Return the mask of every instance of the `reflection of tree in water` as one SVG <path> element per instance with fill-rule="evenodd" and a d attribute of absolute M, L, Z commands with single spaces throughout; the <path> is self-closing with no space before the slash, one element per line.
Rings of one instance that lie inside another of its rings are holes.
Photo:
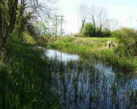
<path fill-rule="evenodd" d="M 128 78 L 124 79 L 125 78 L 120 78 L 116 76 L 113 76 L 116 74 L 110 74 L 114 72 L 106 72 L 98 70 L 97 71 L 93 65 L 81 65 L 79 64 L 75 65 L 75 63 L 71 65 L 71 67 L 70 69 L 70 65 L 64 66 L 64 70 L 61 76 L 60 75 L 60 74 L 56 72 L 56 75 L 53 75 L 53 83 L 57 88 L 58 86 L 57 91 L 61 93 L 59 93 L 61 102 L 63 102 L 63 108 L 66 109 L 128 109 L 135 105 L 135 102 L 130 102 L 133 101 L 136 96 L 133 97 L 133 98 L 128 95 L 129 88 L 128 88 L 131 84 L 128 83 Z M 59 65 L 60 64 L 56 65 L 59 66 Z M 80 71 L 79 69 L 80 67 Z"/>
<path fill-rule="evenodd" d="M 132 91 L 127 94 L 129 94 L 129 98 L 131 102 L 130 103 L 130 104 L 132 107 L 133 108 L 129 107 L 132 109 L 136 109 L 137 107 L 137 91 Z"/>

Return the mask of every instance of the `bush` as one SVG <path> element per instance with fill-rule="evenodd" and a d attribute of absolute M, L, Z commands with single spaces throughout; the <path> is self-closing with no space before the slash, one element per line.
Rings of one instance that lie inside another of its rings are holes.
<path fill-rule="evenodd" d="M 89 23 L 85 24 L 85 25 L 82 30 L 82 34 L 86 36 L 94 36 L 95 30 L 95 28 L 93 24 Z"/>
<path fill-rule="evenodd" d="M 86 23 L 82 30 L 82 34 L 85 36 L 93 37 L 91 36 L 100 37 L 106 37 L 111 36 L 111 31 L 110 30 L 105 28 L 106 29 L 102 29 L 98 27 L 97 27 L 91 23 L 87 23 L 87 25 Z"/>
<path fill-rule="evenodd" d="M 111 31 L 108 29 L 104 29 L 102 33 L 103 35 L 101 36 L 111 36 Z"/>
<path fill-rule="evenodd" d="M 130 56 L 137 55 L 137 31 L 133 29 L 127 28 L 122 28 L 122 29 L 114 31 L 113 34 L 113 36 L 118 38 L 119 40 L 119 46 L 117 50 L 119 52 L 120 52 L 121 55 L 125 55 Z"/>

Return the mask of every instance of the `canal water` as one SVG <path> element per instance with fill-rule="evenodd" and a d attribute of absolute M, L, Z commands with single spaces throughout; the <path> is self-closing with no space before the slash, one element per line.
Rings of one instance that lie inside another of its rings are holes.
<path fill-rule="evenodd" d="M 75 54 L 71 54 L 65 53 L 55 50 L 50 49 L 45 51 L 45 55 L 48 59 L 48 63 L 49 63 L 48 67 L 49 71 L 52 75 L 52 89 L 54 93 L 58 96 L 62 109 L 137 109 L 137 77 L 132 75 L 125 75 L 119 72 L 118 69 L 112 67 L 107 65 L 103 62 L 94 59 L 90 59 L 87 61 L 81 61 L 81 57 Z"/>

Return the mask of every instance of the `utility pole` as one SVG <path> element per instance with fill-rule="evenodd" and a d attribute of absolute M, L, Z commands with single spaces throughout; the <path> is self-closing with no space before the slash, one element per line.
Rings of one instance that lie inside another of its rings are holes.
<path fill-rule="evenodd" d="M 60 16 L 61 24 L 60 31 L 62 36 L 63 34 L 63 16 Z"/>
<path fill-rule="evenodd" d="M 55 36 L 57 36 L 58 30 L 58 16 L 56 14 L 55 19 Z"/>
<path fill-rule="evenodd" d="M 64 22 L 63 18 L 64 20 L 63 16 L 59 15 L 55 15 L 55 36 L 59 35 L 58 34 L 58 32 L 59 30 L 59 34 L 62 35 L 63 35 L 63 20 Z M 58 27 L 59 27 L 59 28 L 58 29 Z"/>

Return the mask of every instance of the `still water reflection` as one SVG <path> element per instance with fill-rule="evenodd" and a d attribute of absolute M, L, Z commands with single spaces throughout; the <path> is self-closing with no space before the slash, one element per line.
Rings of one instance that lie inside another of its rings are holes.
<path fill-rule="evenodd" d="M 49 58 L 55 60 L 61 61 L 64 62 L 75 61 L 79 60 L 79 56 L 77 55 L 65 53 L 55 50 L 49 49 L 50 50 L 46 50 L 45 55 Z"/>
<path fill-rule="evenodd" d="M 92 62 L 90 59 L 88 63 L 77 61 L 81 58 L 77 55 L 73 55 L 65 53 L 61 53 L 61 52 L 54 50 L 47 50 L 45 53 L 49 60 L 50 65 L 49 66 L 49 70 L 52 74 L 52 79 L 53 91 L 59 96 L 60 104 L 61 104 L 63 109 L 137 109 L 136 106 L 136 100 L 137 82 L 137 78 L 135 75 L 134 77 L 130 76 L 121 75 L 117 74 L 117 70 L 110 66 L 108 66 L 100 62 L 96 61 Z"/>

